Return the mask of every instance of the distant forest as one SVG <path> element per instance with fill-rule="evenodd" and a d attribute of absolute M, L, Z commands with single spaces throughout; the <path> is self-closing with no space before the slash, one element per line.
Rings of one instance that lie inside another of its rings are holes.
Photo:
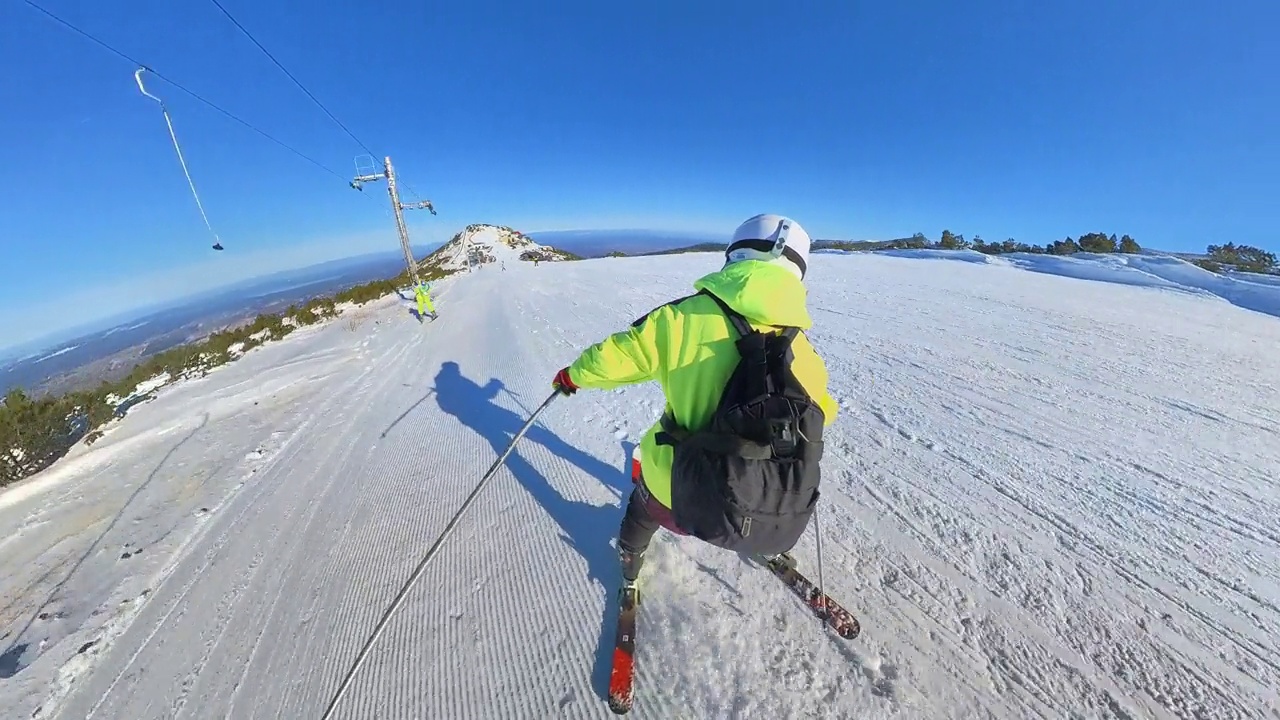
<path fill-rule="evenodd" d="M 917 233 L 910 237 L 884 241 L 859 241 L 815 240 L 812 245 L 812 250 L 837 250 L 870 252 L 892 249 L 932 249 L 971 250 L 990 255 L 1017 253 L 1060 255 L 1071 255 L 1077 253 L 1118 253 L 1137 254 L 1143 249 L 1128 233 L 1120 236 L 1098 232 L 1088 233 L 1076 238 L 1069 237 L 1044 245 L 1031 245 L 1011 238 L 998 242 L 988 242 L 979 236 L 968 239 L 949 230 L 943 230 L 939 241 L 933 242 L 922 233 Z M 1277 259 L 1273 253 L 1251 246 L 1227 243 L 1223 245 L 1208 245 L 1205 256 L 1191 260 L 1195 264 L 1212 272 L 1221 273 L 1227 270 L 1273 274 L 1277 272 Z M 636 253 L 643 256 L 676 254 L 696 252 L 718 252 L 724 249 L 724 243 L 701 243 L 686 247 L 641 253 Z M 609 257 L 626 257 L 626 253 L 616 251 L 609 253 Z"/>
<path fill-rule="evenodd" d="M 0 403 L 0 487 L 16 482 L 49 467 L 82 440 L 90 445 L 103 435 L 103 427 L 116 418 L 124 416 L 132 406 L 149 399 L 149 393 L 138 393 L 140 384 L 160 377 L 165 382 L 205 375 L 214 368 L 237 359 L 254 348 L 271 341 L 278 340 L 300 328 L 338 316 L 337 304 L 364 305 L 411 283 L 407 272 L 394 278 L 356 285 L 329 297 L 319 297 L 281 312 L 260 314 L 252 323 L 213 333 L 201 341 L 172 347 L 139 363 L 127 376 L 115 382 L 104 382 L 95 388 L 33 398 L 20 389 L 10 390 Z M 450 272 L 428 269 L 419 274 L 423 280 L 445 277 Z"/>
<path fill-rule="evenodd" d="M 1133 238 L 1126 234 L 1118 238 L 1115 234 L 1089 233 L 1076 238 L 1069 237 L 1043 246 L 1024 243 L 1011 238 L 998 242 L 988 242 L 976 235 L 970 240 L 949 230 L 943 230 L 939 242 L 933 243 L 921 232 L 910 237 L 883 242 L 864 242 L 820 241 L 814 244 L 815 249 L 870 250 L 893 249 L 941 249 L 960 250 L 969 249 L 985 254 L 1028 253 L 1037 254 L 1070 255 L 1080 252 L 1093 253 L 1139 253 L 1142 248 Z"/>

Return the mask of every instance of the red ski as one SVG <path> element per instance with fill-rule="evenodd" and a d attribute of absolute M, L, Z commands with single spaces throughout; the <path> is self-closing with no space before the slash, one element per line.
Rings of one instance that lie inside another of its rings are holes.
<path fill-rule="evenodd" d="M 814 583 L 796 569 L 796 561 L 790 555 L 784 554 L 771 558 L 759 557 L 769 568 L 773 574 L 783 581 L 792 591 L 802 599 L 814 613 L 844 639 L 854 639 L 860 632 L 860 624 L 855 616 L 818 589 Z"/>
<path fill-rule="evenodd" d="M 616 714 L 625 714 L 631 710 L 633 699 L 634 660 L 636 619 L 638 603 L 638 590 L 634 587 L 623 587 L 619 594 L 619 612 L 615 644 L 613 651 L 608 700 L 610 710 Z"/>

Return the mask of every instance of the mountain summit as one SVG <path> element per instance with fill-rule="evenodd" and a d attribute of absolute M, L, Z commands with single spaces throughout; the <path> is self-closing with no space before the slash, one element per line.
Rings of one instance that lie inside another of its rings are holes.
<path fill-rule="evenodd" d="M 534 242 L 530 237 L 508 227 L 485 224 L 471 224 L 421 262 L 421 267 L 425 269 L 457 270 L 478 269 L 486 264 L 522 261 L 529 262 L 546 262 L 578 259 L 574 254 Z"/>

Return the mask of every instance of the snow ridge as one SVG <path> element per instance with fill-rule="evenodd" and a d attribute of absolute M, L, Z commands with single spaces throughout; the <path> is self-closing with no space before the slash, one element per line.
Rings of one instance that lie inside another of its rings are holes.
<path fill-rule="evenodd" d="M 421 268 L 454 271 L 481 268 L 489 263 L 503 266 L 507 263 L 524 262 L 551 262 L 572 259 L 572 255 L 545 245 L 541 245 L 519 232 L 508 227 L 482 224 L 471 224 L 420 263 Z"/>

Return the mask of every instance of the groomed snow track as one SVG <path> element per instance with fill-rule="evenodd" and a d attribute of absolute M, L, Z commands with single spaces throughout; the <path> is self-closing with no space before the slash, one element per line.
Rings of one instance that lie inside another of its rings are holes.
<path fill-rule="evenodd" d="M 661 535 L 645 568 L 635 718 L 1280 718 L 1280 357 L 1276 319 L 1184 293 L 1047 276 L 1007 267 L 865 255 L 815 255 L 810 282 L 816 345 L 827 359 L 842 415 L 829 437 L 823 506 L 825 568 L 830 592 L 862 617 L 863 635 L 851 643 L 833 638 L 768 574 L 727 553 Z M 714 254 L 492 267 L 438 284 L 440 319 L 421 326 L 392 298 L 260 349 L 203 379 L 175 385 L 134 410 L 98 443 L 0 496 L 0 706 L 14 718 L 318 718 L 378 618 L 482 474 L 549 389 L 549 378 L 579 350 L 673 296 L 718 264 Z M 457 527 L 381 637 L 336 713 L 336 718 L 601 718 L 612 622 L 606 607 L 618 575 L 612 540 L 625 496 L 627 451 L 662 408 L 658 388 L 649 385 L 608 392 L 585 391 L 554 403 Z M 802 566 L 813 567 L 812 538 L 797 550 Z"/>

